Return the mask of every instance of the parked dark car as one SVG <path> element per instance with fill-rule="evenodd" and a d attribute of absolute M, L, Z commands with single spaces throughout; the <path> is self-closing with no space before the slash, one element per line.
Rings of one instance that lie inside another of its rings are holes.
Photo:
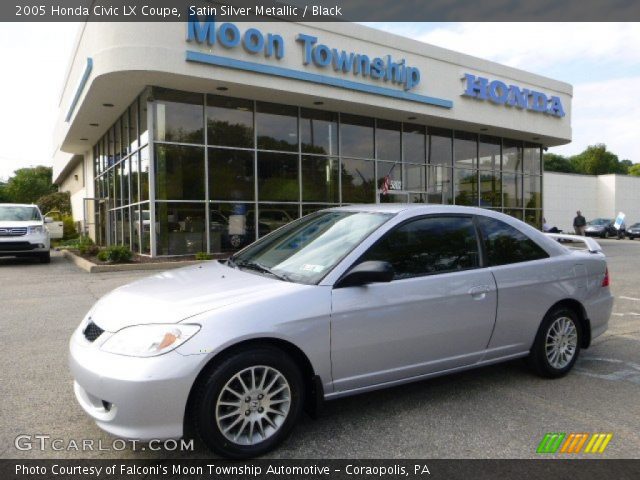
<path fill-rule="evenodd" d="M 603 238 L 607 238 L 611 236 L 616 236 L 618 232 L 614 225 L 614 220 L 605 218 L 597 218 L 586 223 L 585 234 L 587 236 L 595 236 Z"/>
<path fill-rule="evenodd" d="M 635 238 L 640 238 L 640 223 L 636 223 L 627 228 L 626 233 L 627 237 L 631 240 Z"/>

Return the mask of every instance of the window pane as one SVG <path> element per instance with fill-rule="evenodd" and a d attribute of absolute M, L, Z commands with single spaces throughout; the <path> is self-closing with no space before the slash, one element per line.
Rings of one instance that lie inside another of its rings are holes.
<path fill-rule="evenodd" d="M 253 224 L 249 225 L 247 222 L 247 213 L 254 208 L 254 204 L 236 203 L 210 203 L 210 209 L 209 213 L 210 223 L 210 253 L 229 252 L 233 252 L 255 241 L 255 228 Z"/>
<path fill-rule="evenodd" d="M 147 112 L 148 102 L 140 96 L 139 103 L 139 135 L 140 147 L 148 144 L 149 137 L 148 126 L 148 114 Z"/>
<path fill-rule="evenodd" d="M 340 118 L 340 130 L 341 152 L 342 156 L 347 156 L 374 159 L 374 120 L 370 118 L 346 114 L 342 114 Z"/>
<path fill-rule="evenodd" d="M 138 138 L 138 100 L 136 99 L 133 103 L 128 110 L 129 120 L 128 119 L 129 129 L 129 133 L 130 151 L 134 151 L 139 147 Z"/>
<path fill-rule="evenodd" d="M 156 202 L 157 247 L 159 255 L 172 255 L 193 254 L 206 251 L 205 212 L 205 203 L 178 203 Z"/>
<path fill-rule="evenodd" d="M 307 109 L 302 108 L 301 111 L 301 144 L 302 152 L 330 155 L 338 155 L 338 131 L 337 114 L 323 111 Z"/>
<path fill-rule="evenodd" d="M 454 166 L 458 168 L 477 168 L 477 135 L 464 132 L 456 132 L 454 138 Z"/>
<path fill-rule="evenodd" d="M 522 142 L 504 139 L 503 144 L 503 165 L 502 167 L 503 171 L 517 172 L 518 173 L 522 172 Z"/>
<path fill-rule="evenodd" d="M 150 254 L 150 226 L 151 224 L 150 207 L 149 203 L 144 203 L 140 205 L 140 217 L 135 220 L 139 223 L 139 227 L 141 230 L 141 235 L 142 239 L 141 244 L 141 253 L 146 254 Z"/>
<path fill-rule="evenodd" d="M 425 126 L 404 123 L 403 128 L 403 132 L 402 136 L 403 140 L 403 146 L 404 162 L 424 164 L 426 161 L 426 153 L 425 130 Z"/>
<path fill-rule="evenodd" d="M 397 122 L 382 120 L 377 120 L 375 133 L 376 137 L 376 144 L 377 158 L 381 159 L 397 161 L 401 161 L 401 124 Z"/>
<path fill-rule="evenodd" d="M 479 168 L 483 170 L 500 170 L 501 166 L 500 154 L 501 148 L 501 139 L 497 137 L 484 136 L 482 134 L 479 139 Z"/>
<path fill-rule="evenodd" d="M 446 167 L 439 165 L 430 165 L 428 168 L 428 180 L 427 193 L 428 203 L 445 204 L 453 204 L 453 195 L 452 168 Z"/>
<path fill-rule="evenodd" d="M 203 96 L 198 94 L 155 88 L 154 93 L 154 140 L 187 143 L 204 143 L 203 128 Z"/>
<path fill-rule="evenodd" d="M 124 157 L 130 153 L 129 146 L 130 145 L 129 136 L 130 131 L 129 122 L 128 110 L 121 116 L 121 128 L 122 132 L 121 147 L 121 156 Z"/>
<path fill-rule="evenodd" d="M 478 191 L 477 170 L 459 169 L 454 169 L 455 175 L 455 204 L 457 205 L 478 206 Z"/>
<path fill-rule="evenodd" d="M 388 190 L 403 190 L 402 179 L 402 164 L 398 162 L 397 163 L 378 161 L 378 173 L 377 186 L 379 190 L 382 190 L 386 177 L 389 176 L 389 181 Z"/>
<path fill-rule="evenodd" d="M 257 141 L 259 149 L 272 150 L 298 151 L 298 143 L 297 108 L 290 106 L 258 102 L 256 114 Z"/>
<path fill-rule="evenodd" d="M 122 209 L 123 225 L 123 245 L 130 248 L 131 242 L 131 224 L 130 211 L 129 207 L 125 207 L 127 208 Z"/>
<path fill-rule="evenodd" d="M 524 176 L 524 204 L 525 208 L 536 209 L 542 208 L 541 197 L 541 177 L 537 176 Z"/>
<path fill-rule="evenodd" d="M 253 115 L 253 101 L 212 95 L 207 95 L 207 120 L 208 136 L 207 140 L 209 145 L 216 145 L 242 147 L 252 148 L 254 144 Z"/>
<path fill-rule="evenodd" d="M 127 159 L 123 160 L 122 165 L 122 205 L 128 205 L 130 202 L 129 193 L 130 195 L 130 161 L 128 157 Z"/>
<path fill-rule="evenodd" d="M 131 164 L 131 203 L 136 203 L 140 201 L 139 180 L 140 180 L 139 167 L 139 152 L 132 155 L 130 160 Z"/>
<path fill-rule="evenodd" d="M 541 175 L 541 149 L 539 145 L 525 143 L 523 154 L 524 161 L 523 162 L 524 173 L 526 174 Z"/>
<path fill-rule="evenodd" d="M 303 203 L 302 208 L 302 216 L 305 216 L 320 210 L 330 208 L 335 205 L 326 205 L 310 204 L 304 205 Z"/>
<path fill-rule="evenodd" d="M 428 217 L 409 222 L 398 227 L 387 234 L 366 252 L 361 261 L 373 260 L 386 261 L 393 265 L 395 272 L 394 280 L 441 273 L 459 271 L 478 267 L 479 263 L 478 244 L 474 225 L 472 219 L 468 217 Z"/>
<path fill-rule="evenodd" d="M 200 147 L 166 145 L 156 144 L 155 165 L 156 199 L 166 200 L 205 200 L 204 148 Z"/>
<path fill-rule="evenodd" d="M 114 148 L 115 136 L 114 129 L 112 126 L 107 133 L 107 149 L 108 155 L 107 166 L 110 167 L 115 164 L 115 159 Z"/>
<path fill-rule="evenodd" d="M 547 253 L 532 240 L 523 233 L 506 223 L 499 220 L 483 216 L 478 216 L 479 223 L 483 238 L 487 257 L 490 266 L 494 266 L 540 259 L 549 257 Z"/>
<path fill-rule="evenodd" d="M 320 202 L 339 203 L 339 161 L 337 158 L 309 156 L 302 156 L 302 197 L 303 201 L 314 202 Z"/>
<path fill-rule="evenodd" d="M 525 222 L 537 229 L 542 229 L 542 210 L 525 210 Z"/>
<path fill-rule="evenodd" d="M 298 218 L 299 218 L 298 205 L 276 204 L 264 204 L 260 203 L 258 207 L 258 229 L 259 237 L 263 236 L 285 225 Z M 253 221 L 253 216 L 248 217 Z"/>
<path fill-rule="evenodd" d="M 148 147 L 145 147 L 140 150 L 140 201 L 144 201 L 149 200 L 149 180 L 150 164 L 149 151 Z"/>
<path fill-rule="evenodd" d="M 258 152 L 258 197 L 260 201 L 299 201 L 298 166 L 298 154 L 289 154 Z"/>
<path fill-rule="evenodd" d="M 370 203 L 375 201 L 375 182 L 374 161 L 343 158 L 342 161 L 342 203 Z"/>
<path fill-rule="evenodd" d="M 453 152 L 452 147 L 452 132 L 449 130 L 430 128 L 429 133 L 430 146 L 429 155 L 429 163 L 435 165 L 439 165 L 452 166 L 452 156 Z"/>
<path fill-rule="evenodd" d="M 515 218 L 519 220 L 523 220 L 523 213 L 522 209 L 504 209 L 503 212 L 504 213 Z"/>
<path fill-rule="evenodd" d="M 522 180 L 522 176 L 511 173 L 502 173 L 502 185 L 503 207 L 522 207 L 522 189 L 521 184 Z"/>
<path fill-rule="evenodd" d="M 209 148 L 208 156 L 209 168 L 209 194 L 211 199 L 222 200 L 247 200 L 252 201 L 254 198 L 254 155 L 253 151 L 219 149 Z"/>
<path fill-rule="evenodd" d="M 405 190 L 411 190 L 426 191 L 426 167 L 422 165 L 404 164 L 403 167 L 405 178 L 403 186 Z"/>
<path fill-rule="evenodd" d="M 494 172 L 490 171 L 484 171 L 480 170 L 480 206 L 485 207 L 501 207 L 501 177 L 499 171 Z"/>
<path fill-rule="evenodd" d="M 119 118 L 114 127 L 114 162 L 116 163 L 122 158 L 121 153 L 121 146 L 122 142 L 121 135 L 121 123 Z"/>
<path fill-rule="evenodd" d="M 115 202 L 114 207 L 118 207 L 122 205 L 122 163 L 118 163 L 114 169 L 114 175 L 115 173 L 114 182 L 115 182 L 114 189 L 114 198 Z"/>

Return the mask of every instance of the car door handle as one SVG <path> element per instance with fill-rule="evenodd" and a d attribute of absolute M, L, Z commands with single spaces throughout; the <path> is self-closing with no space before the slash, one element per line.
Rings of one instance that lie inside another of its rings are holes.
<path fill-rule="evenodd" d="M 470 289 L 468 293 L 475 299 L 483 299 L 485 298 L 487 293 L 491 292 L 491 287 L 487 285 L 478 285 L 480 286 L 475 286 Z"/>

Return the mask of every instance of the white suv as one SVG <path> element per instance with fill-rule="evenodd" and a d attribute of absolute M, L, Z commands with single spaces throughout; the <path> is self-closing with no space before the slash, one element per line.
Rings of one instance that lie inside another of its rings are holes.
<path fill-rule="evenodd" d="M 37 206 L 25 204 L 0 204 L 0 256 L 14 256 L 18 257 L 29 256 L 39 258 L 41 263 L 50 263 L 50 236 L 45 224 L 50 222 L 50 218 L 44 218 Z"/>

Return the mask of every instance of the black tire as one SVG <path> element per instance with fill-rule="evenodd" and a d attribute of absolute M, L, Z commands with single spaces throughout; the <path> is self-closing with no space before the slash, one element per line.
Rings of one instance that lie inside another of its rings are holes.
<path fill-rule="evenodd" d="M 228 356 L 203 379 L 196 388 L 192 410 L 190 414 L 192 429 L 213 452 L 227 458 L 238 459 L 246 459 L 260 456 L 275 448 L 287 438 L 297 422 L 303 410 L 305 388 L 302 374 L 296 365 L 286 353 L 274 347 L 266 346 L 252 348 L 234 353 Z M 288 413 L 277 430 L 267 438 L 252 445 L 242 445 L 227 438 L 219 427 L 216 415 L 218 400 L 227 383 L 238 373 L 250 367 L 266 366 L 276 370 L 284 376 L 289 387 L 290 400 Z"/>
<path fill-rule="evenodd" d="M 45 252 L 47 253 L 42 253 L 38 255 L 38 258 L 41 264 L 47 264 L 51 262 L 50 252 Z"/>
<path fill-rule="evenodd" d="M 527 358 L 527 362 L 534 372 L 543 377 L 548 378 L 560 378 L 567 374 L 573 367 L 579 355 L 583 332 L 582 327 L 577 315 L 572 309 L 561 307 L 552 310 L 545 316 L 536 335 L 535 341 Z M 571 359 L 568 363 L 560 368 L 552 365 L 549 360 L 546 349 L 546 340 L 552 326 L 558 320 L 563 318 L 568 319 L 574 325 L 576 334 L 576 341 L 575 350 Z"/>

